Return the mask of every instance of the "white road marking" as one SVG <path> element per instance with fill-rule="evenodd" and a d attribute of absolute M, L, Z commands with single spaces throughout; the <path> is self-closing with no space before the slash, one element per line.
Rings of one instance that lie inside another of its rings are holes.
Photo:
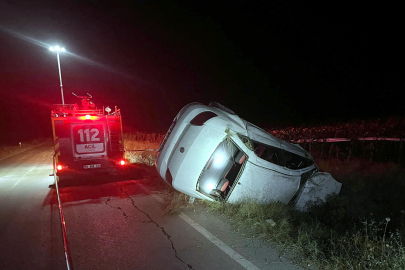
<path fill-rule="evenodd" d="M 243 267 L 248 270 L 261 270 L 252 263 L 223 242 L 203 227 L 183 213 L 181 212 L 179 216 L 181 218 L 210 241 Z M 149 190 L 144 186 L 139 183 L 138 184 L 143 190 L 149 194 L 158 201 L 162 203 L 165 201 L 160 196 L 155 194 L 151 194 Z"/>
<path fill-rule="evenodd" d="M 183 213 L 180 213 L 179 217 L 183 219 L 185 221 L 191 226 L 199 232 L 210 241 L 223 251 L 229 256 L 243 267 L 246 269 L 251 270 L 261 270 L 253 264 L 227 245 L 212 234 L 203 227 Z"/>

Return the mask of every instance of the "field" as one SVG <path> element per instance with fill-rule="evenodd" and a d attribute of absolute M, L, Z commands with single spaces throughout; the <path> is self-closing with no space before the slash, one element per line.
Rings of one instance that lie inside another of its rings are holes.
<path fill-rule="evenodd" d="M 42 139 L 44 138 L 40 139 L 36 139 L 26 142 L 28 141 L 25 141 L 21 142 L 21 146 L 19 143 L 18 145 L 0 146 L 0 159 L 4 158 L 9 156 L 26 150 L 36 146 L 40 144 L 51 140 L 47 139 Z"/>
<path fill-rule="evenodd" d="M 307 128 L 289 128 L 268 130 L 274 135 L 288 141 L 307 140 L 301 145 L 313 155 L 321 171 L 326 171 L 332 174 L 334 178 L 343 183 L 341 193 L 337 196 L 332 197 L 322 206 L 313 206 L 309 213 L 299 213 L 280 203 L 272 203 L 262 206 L 254 201 L 246 201 L 235 204 L 227 204 L 198 201 L 196 203 L 204 205 L 207 209 L 227 216 L 235 222 L 235 227 L 251 228 L 258 236 L 292 250 L 302 255 L 300 263 L 305 266 L 309 264 L 318 266 L 322 269 L 405 269 L 405 195 L 405 182 L 403 138 L 405 134 L 403 121 L 380 121 L 376 123 L 356 122 L 342 125 Z M 157 149 L 163 135 L 151 135 L 137 136 L 138 140 L 134 140 L 134 135 L 126 135 L 125 149 Z M 129 155 L 135 161 L 153 165 L 156 152 L 133 152 Z M 175 211 L 179 208 L 189 206 L 187 196 L 176 192 L 170 207 Z M 350 141 L 337 143 L 315 142 L 315 139 L 324 139 L 327 138 L 349 138 Z M 399 141 L 359 141 L 361 137 L 399 138 Z M 140 140 L 141 136 L 147 139 Z"/>

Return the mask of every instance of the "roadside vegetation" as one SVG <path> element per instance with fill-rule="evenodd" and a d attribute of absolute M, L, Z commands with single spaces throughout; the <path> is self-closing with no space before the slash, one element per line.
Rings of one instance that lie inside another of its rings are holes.
<path fill-rule="evenodd" d="M 151 134 L 147 133 L 135 132 L 137 133 L 125 133 L 124 136 L 125 159 L 129 160 L 131 164 L 132 163 L 138 163 L 145 164 L 149 166 L 154 166 L 156 157 L 156 151 L 159 147 L 160 143 L 163 139 L 163 135 L 156 133 Z M 148 151 L 141 151 L 146 150 Z"/>
<path fill-rule="evenodd" d="M 330 197 L 326 203 L 319 205 L 313 205 L 308 213 L 301 213 L 281 203 L 259 204 L 252 200 L 248 200 L 235 204 L 201 201 L 197 200 L 193 203 L 203 205 L 208 210 L 229 217 L 237 227 L 250 229 L 264 240 L 268 240 L 298 253 L 302 265 L 315 265 L 322 269 L 405 269 L 405 182 L 404 159 L 402 142 L 361 142 L 355 141 L 346 143 L 307 143 L 301 145 L 313 155 L 321 171 L 330 172 L 334 178 L 343 183 L 341 193 L 337 196 Z M 163 136 L 155 136 L 156 141 L 142 141 L 131 143 L 133 137 L 127 135 L 125 145 L 139 149 L 157 149 Z M 175 212 L 185 207 L 192 207 L 188 196 L 174 191 L 174 196 L 168 210 Z M 143 156 L 140 161 L 145 160 L 146 165 L 153 164 L 155 156 L 151 153 Z M 394 134 L 390 131 L 390 137 L 402 138 L 402 134 Z M 285 135 L 289 129 L 283 131 L 271 132 L 274 134 L 281 133 Z M 375 136 L 369 132 L 367 136 Z M 310 134 L 315 134 L 314 129 Z M 304 135 L 301 139 L 306 139 Z"/>
<path fill-rule="evenodd" d="M 371 137 L 388 138 L 392 137 L 397 138 L 405 138 L 405 117 L 393 117 L 384 119 L 360 120 L 355 120 L 343 123 L 335 122 L 337 123 L 329 123 L 326 125 L 321 125 L 309 127 L 297 127 L 271 128 L 267 128 L 266 130 L 277 137 L 287 141 L 297 141 L 301 139 L 313 139 L 336 138 L 343 138 L 356 139 L 360 137 Z"/>
<path fill-rule="evenodd" d="M 47 141 L 50 141 L 50 139 L 34 139 L 30 141 L 24 141 L 20 143 L 17 143 L 14 145 L 0 146 L 0 159 L 3 158 L 7 157 L 11 155 L 16 154 L 20 152 L 24 151 L 38 145 Z"/>
<path fill-rule="evenodd" d="M 404 183 L 403 179 L 404 173 L 397 166 L 390 164 L 383 165 L 359 161 L 354 161 L 355 165 L 347 166 L 347 164 L 324 160 L 323 165 L 333 167 L 337 175 L 332 172 L 335 178 L 343 182 L 341 193 L 337 196 L 330 197 L 327 203 L 312 207 L 309 213 L 300 213 L 283 204 L 277 203 L 261 205 L 251 200 L 244 201 L 237 204 L 223 204 L 215 202 L 203 202 L 209 209 L 228 216 L 236 222 L 237 226 L 248 227 L 265 240 L 269 240 L 295 251 L 301 255 L 302 263 L 314 264 L 323 269 L 405 269 L 405 248 L 404 244 L 405 230 L 405 202 L 403 197 Z"/>

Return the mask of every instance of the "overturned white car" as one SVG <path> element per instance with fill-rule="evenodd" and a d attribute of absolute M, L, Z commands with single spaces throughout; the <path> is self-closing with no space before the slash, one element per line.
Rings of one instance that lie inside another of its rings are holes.
<path fill-rule="evenodd" d="M 218 103 L 212 102 L 208 106 L 198 103 L 192 103 L 185 106 L 176 116 L 159 149 L 156 164 L 157 169 L 162 178 L 176 190 L 193 197 L 210 200 L 218 200 L 232 203 L 247 198 L 253 198 L 262 203 L 277 201 L 294 206 L 304 212 L 308 201 L 324 201 L 327 195 L 340 192 L 341 184 L 332 178 L 331 174 L 319 172 L 312 157 L 301 146 L 289 143 L 277 138 L 258 127 L 238 117 L 233 111 Z"/>

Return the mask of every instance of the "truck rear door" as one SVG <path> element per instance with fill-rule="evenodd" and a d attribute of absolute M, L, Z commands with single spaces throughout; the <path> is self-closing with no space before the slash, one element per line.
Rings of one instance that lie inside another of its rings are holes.
<path fill-rule="evenodd" d="M 84 124 L 72 124 L 71 128 L 72 132 L 73 152 L 75 158 L 92 158 L 105 157 L 107 156 L 106 141 L 107 136 L 106 131 L 105 125 L 102 123 L 88 123 Z"/>

